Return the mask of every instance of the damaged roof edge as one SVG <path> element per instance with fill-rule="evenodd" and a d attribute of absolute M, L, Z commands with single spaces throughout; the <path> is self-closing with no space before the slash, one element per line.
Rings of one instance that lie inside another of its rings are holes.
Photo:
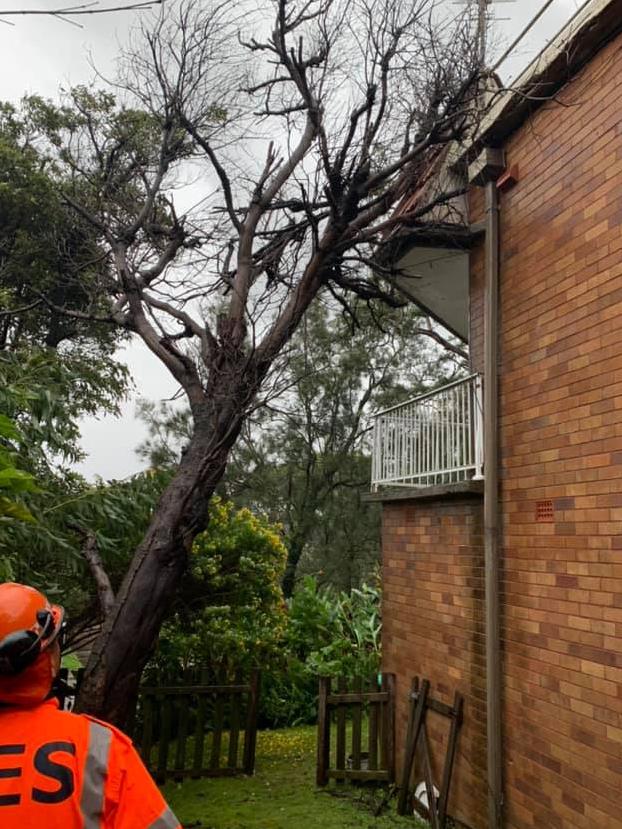
<path fill-rule="evenodd" d="M 456 250 L 469 250 L 481 236 L 484 227 L 453 223 L 432 223 L 421 222 L 410 224 L 406 223 L 400 228 L 401 234 L 395 234 L 380 244 L 374 258 L 381 266 L 397 260 L 405 255 L 414 247 L 443 247 Z"/>
<path fill-rule="evenodd" d="M 501 93 L 483 122 L 476 139 L 470 147 L 465 147 L 460 155 L 470 154 L 482 145 L 497 146 L 524 123 L 528 116 L 554 95 L 580 71 L 593 57 L 622 31 L 622 17 L 620 0 L 592 0 L 578 11 L 552 41 L 531 63 L 512 84 Z"/>

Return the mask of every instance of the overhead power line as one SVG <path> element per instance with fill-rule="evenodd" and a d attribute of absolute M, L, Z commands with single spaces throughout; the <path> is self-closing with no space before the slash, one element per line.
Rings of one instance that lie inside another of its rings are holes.
<path fill-rule="evenodd" d="M 491 69 L 495 72 L 501 65 L 511 54 L 516 47 L 530 31 L 552 4 L 556 0 L 547 0 L 544 5 L 506 50 Z M 586 0 L 576 11 L 565 25 L 564 28 L 574 20 L 592 0 Z"/>
<path fill-rule="evenodd" d="M 16 9 L 0 10 L 0 21 L 9 25 L 16 25 L 2 18 L 13 16 L 51 16 L 80 27 L 79 23 L 71 18 L 86 15 L 96 15 L 144 9 L 163 4 L 164 0 L 139 0 L 139 2 L 129 3 L 125 5 L 100 7 L 99 0 L 93 2 L 72 6 L 67 6 L 54 9 Z"/>

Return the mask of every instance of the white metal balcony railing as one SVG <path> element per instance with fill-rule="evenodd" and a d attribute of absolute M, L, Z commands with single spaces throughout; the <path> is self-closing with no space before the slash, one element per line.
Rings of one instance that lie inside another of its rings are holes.
<path fill-rule="evenodd" d="M 372 469 L 372 488 L 375 492 L 382 486 L 399 486 L 421 487 L 483 479 L 483 430 L 482 379 L 480 375 L 472 376 L 375 414 L 374 421 Z"/>

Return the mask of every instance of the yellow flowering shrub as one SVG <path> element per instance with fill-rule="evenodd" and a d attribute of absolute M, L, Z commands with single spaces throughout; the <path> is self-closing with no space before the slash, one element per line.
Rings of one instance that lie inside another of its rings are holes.
<path fill-rule="evenodd" d="M 184 606 L 178 609 L 173 619 L 164 626 L 160 640 L 160 655 L 170 661 L 176 661 L 180 667 L 202 666 L 229 671 L 271 664 L 278 660 L 287 621 L 287 610 L 281 588 L 287 553 L 282 538 L 282 527 L 246 508 L 238 509 L 230 502 L 214 497 L 210 503 L 208 528 L 194 540 L 189 563 L 189 579 L 184 588 Z"/>

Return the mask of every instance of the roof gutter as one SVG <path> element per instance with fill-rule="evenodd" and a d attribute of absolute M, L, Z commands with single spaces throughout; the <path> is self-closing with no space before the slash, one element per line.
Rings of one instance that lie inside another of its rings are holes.
<path fill-rule="evenodd" d="M 472 160 L 479 150 L 486 146 L 501 146 L 506 139 L 526 121 L 528 117 L 542 105 L 551 102 L 557 92 L 571 80 L 593 57 L 622 31 L 622 19 L 619 0 L 587 0 L 563 28 L 512 83 L 510 88 L 492 88 L 488 93 L 488 109 L 475 135 L 471 140 L 455 148 L 452 164 L 457 166 L 467 158 Z"/>

